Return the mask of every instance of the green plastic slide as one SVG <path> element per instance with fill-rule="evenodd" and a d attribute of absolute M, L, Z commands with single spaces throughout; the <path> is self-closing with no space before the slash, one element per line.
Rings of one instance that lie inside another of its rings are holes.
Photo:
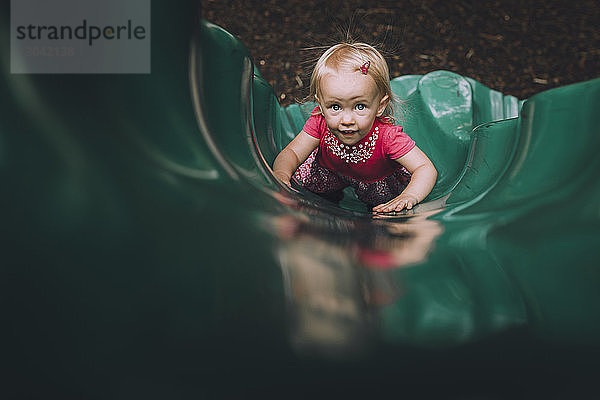
<path fill-rule="evenodd" d="M 594 383 L 600 361 L 600 245 L 600 79 L 546 91 L 523 101 L 494 91 L 471 79 L 446 71 L 396 77 L 391 84 L 401 103 L 395 114 L 407 132 L 432 159 L 440 175 L 429 199 L 409 212 L 374 219 L 349 191 L 339 207 L 303 190 L 283 188 L 269 170 L 276 155 L 300 131 L 312 104 L 281 107 L 241 42 L 219 27 L 197 17 L 193 1 L 176 4 L 152 3 L 152 74 L 11 74 L 4 47 L 1 67 L 0 126 L 3 340 L 6 383 L 1 390 L 4 398 L 296 398 L 397 393 L 466 398 L 576 397 Z M 6 13 L 0 21 L 7 28 Z"/>

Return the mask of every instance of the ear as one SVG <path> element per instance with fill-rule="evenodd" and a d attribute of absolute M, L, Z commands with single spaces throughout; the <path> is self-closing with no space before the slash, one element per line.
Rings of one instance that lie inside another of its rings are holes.
<path fill-rule="evenodd" d="M 383 114 L 386 108 L 389 103 L 390 99 L 388 95 L 386 95 L 388 94 L 384 95 L 380 101 L 377 112 L 377 117 L 381 117 Z"/>

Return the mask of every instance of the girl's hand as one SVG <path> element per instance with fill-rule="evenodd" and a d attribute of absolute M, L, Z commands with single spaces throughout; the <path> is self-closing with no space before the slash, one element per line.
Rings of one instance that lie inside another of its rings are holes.
<path fill-rule="evenodd" d="M 290 181 L 293 174 L 297 169 L 308 157 L 311 153 L 319 145 L 320 140 L 311 136 L 302 130 L 276 157 L 273 164 L 273 173 L 276 178 L 289 187 L 291 187 Z"/>
<path fill-rule="evenodd" d="M 274 171 L 274 175 L 278 180 L 284 184 L 289 187 L 291 187 L 291 181 L 290 183 L 291 178 L 287 173 L 278 171 Z"/>
<path fill-rule="evenodd" d="M 388 202 L 377 206 L 373 208 L 373 212 L 387 212 L 400 211 L 405 208 L 408 210 L 411 209 L 419 202 L 417 197 L 408 193 L 401 193 L 400 195 Z"/>
<path fill-rule="evenodd" d="M 435 184 L 437 176 L 437 172 L 434 166 L 427 156 L 416 146 L 402 157 L 395 160 L 406 168 L 411 174 L 411 179 L 409 183 L 400 195 L 388 202 L 377 206 L 373 208 L 373 212 L 387 212 L 400 211 L 405 208 L 408 210 L 412 209 L 419 201 L 425 199 L 431 191 Z"/>

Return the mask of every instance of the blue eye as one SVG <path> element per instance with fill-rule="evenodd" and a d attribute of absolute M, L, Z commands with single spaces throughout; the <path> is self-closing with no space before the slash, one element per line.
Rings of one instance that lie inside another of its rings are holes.
<path fill-rule="evenodd" d="M 354 107 L 359 111 L 362 111 L 366 109 L 366 106 L 363 104 L 358 104 Z"/>

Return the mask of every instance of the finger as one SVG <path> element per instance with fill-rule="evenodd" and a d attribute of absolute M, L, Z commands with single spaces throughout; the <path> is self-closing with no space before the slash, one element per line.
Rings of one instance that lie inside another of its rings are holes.
<path fill-rule="evenodd" d="M 377 210 L 373 210 L 378 213 L 383 213 L 388 212 L 388 210 L 384 208 L 381 208 Z"/>
<path fill-rule="evenodd" d="M 390 212 L 395 210 L 395 207 L 393 206 L 389 206 L 387 207 L 382 211 L 386 212 Z"/>
<path fill-rule="evenodd" d="M 382 204 L 381 204 L 373 208 L 374 211 L 380 212 L 384 212 L 385 208 L 389 205 L 390 202 Z"/>
<path fill-rule="evenodd" d="M 396 211 L 400 211 L 406 207 L 407 203 L 407 201 L 403 200 L 398 204 L 396 205 L 395 210 Z"/>
<path fill-rule="evenodd" d="M 383 212 L 390 212 L 397 211 L 397 203 L 395 202 L 390 202 L 392 203 L 383 208 Z"/>
<path fill-rule="evenodd" d="M 402 200 L 395 199 L 387 203 L 387 207 L 388 211 L 395 211 L 397 207 L 402 201 Z"/>

